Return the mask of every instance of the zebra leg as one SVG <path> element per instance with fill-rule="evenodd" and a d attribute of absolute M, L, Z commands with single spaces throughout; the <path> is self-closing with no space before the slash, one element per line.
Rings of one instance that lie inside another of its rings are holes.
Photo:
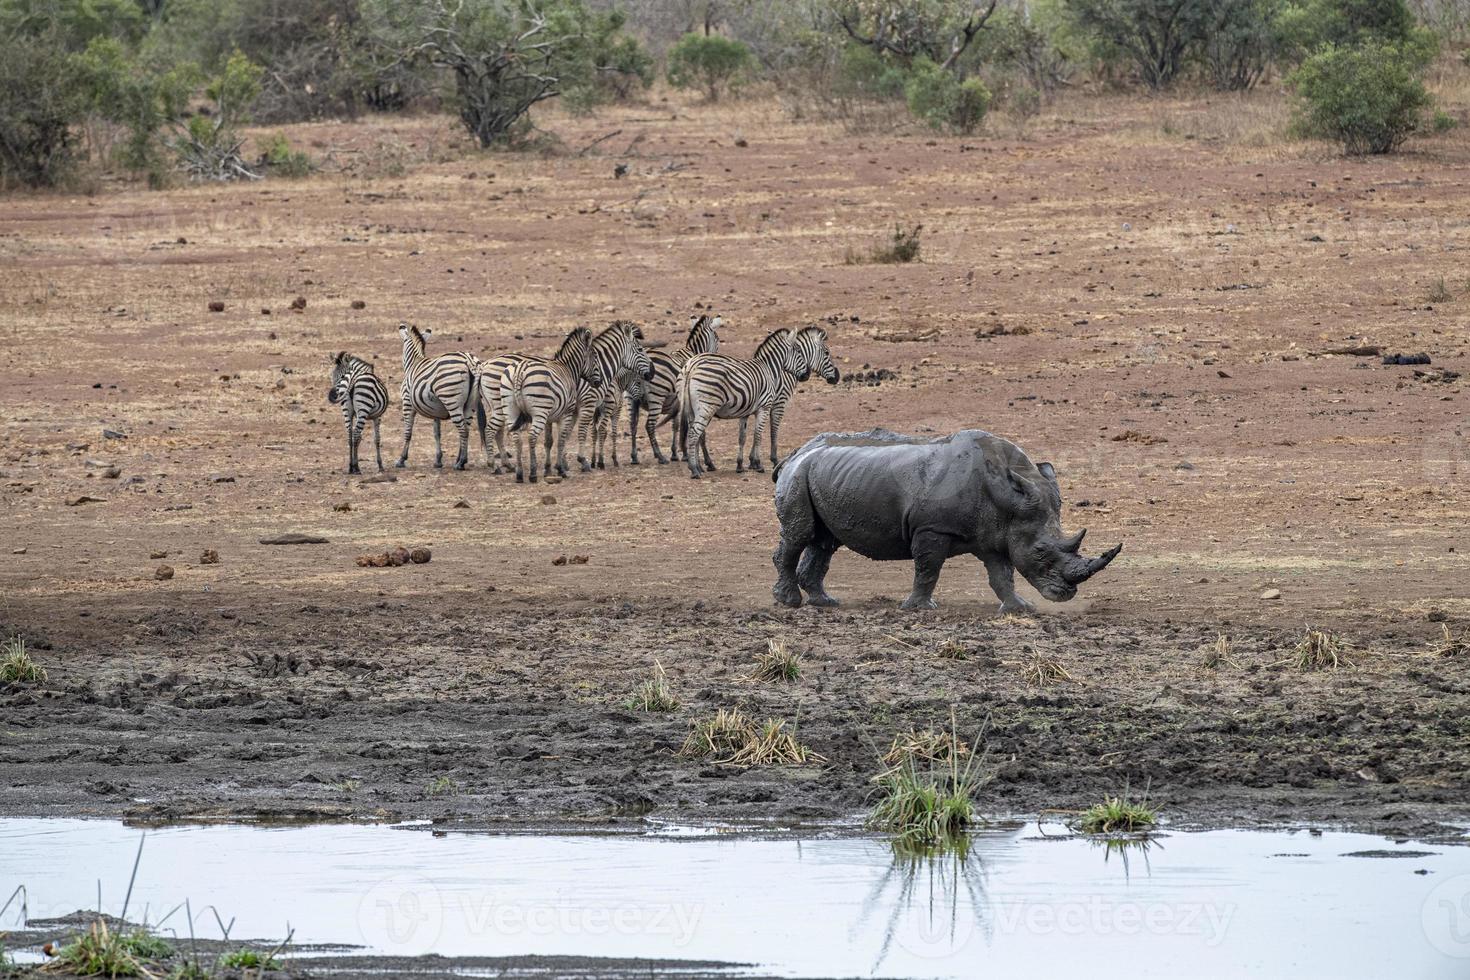
<path fill-rule="evenodd" d="M 767 419 L 768 410 L 762 409 L 757 411 L 754 426 L 754 433 L 751 445 L 749 465 L 752 470 L 758 472 L 764 472 L 764 468 L 759 459 L 759 453 L 762 430 Z"/>
<path fill-rule="evenodd" d="M 374 432 L 375 451 L 377 466 L 380 473 L 384 471 L 383 461 L 381 451 L 381 441 L 380 420 L 376 418 L 372 419 Z"/>
<path fill-rule="evenodd" d="M 659 465 L 666 465 L 669 461 L 662 450 L 655 435 L 659 420 L 659 416 L 650 408 L 647 412 L 645 422 L 645 430 L 650 448 L 654 454 L 656 461 Z"/>
<path fill-rule="evenodd" d="M 404 435 L 402 451 L 400 456 L 396 463 L 396 468 L 405 468 L 408 457 L 415 419 L 415 413 L 411 401 L 405 396 L 402 407 L 402 413 L 404 425 Z"/>
<path fill-rule="evenodd" d="M 622 402 L 621 398 L 616 398 L 611 401 L 610 407 L 610 415 L 607 421 L 605 441 L 609 441 L 611 445 L 612 466 L 619 469 L 618 448 L 619 426 L 621 419 Z"/>
<path fill-rule="evenodd" d="M 365 416 L 355 415 L 352 428 L 349 434 L 350 451 L 349 474 L 360 474 L 359 449 L 366 420 Z"/>
<path fill-rule="evenodd" d="M 468 414 L 461 414 L 459 418 L 455 420 L 455 424 L 459 431 L 459 449 L 454 469 L 463 471 L 467 468 L 470 429 L 472 420 Z"/>
<path fill-rule="evenodd" d="M 587 454 L 585 446 L 589 431 L 594 427 L 595 407 L 588 402 L 578 405 L 577 418 L 577 461 L 581 472 L 587 472 L 593 467 L 593 459 Z M 593 455 L 595 455 L 595 430 L 593 436 Z"/>
<path fill-rule="evenodd" d="M 349 419 L 346 424 L 346 433 L 348 445 L 348 466 L 347 473 L 351 475 L 358 472 L 356 454 L 356 448 L 353 438 L 353 421 Z"/>
<path fill-rule="evenodd" d="M 641 405 L 641 399 L 630 399 L 628 405 L 630 420 L 629 434 L 630 438 L 630 465 L 640 465 L 637 449 L 637 441 L 636 437 Z"/>
<path fill-rule="evenodd" d="M 785 404 L 780 403 L 772 407 L 770 414 L 770 430 L 769 434 L 770 448 L 770 459 L 773 466 L 779 465 L 779 458 L 777 446 L 778 433 L 779 427 L 784 416 Z M 756 447 L 753 447 L 753 456 L 756 452 Z"/>
<path fill-rule="evenodd" d="M 700 437 L 698 441 L 698 447 L 703 456 L 704 466 L 708 470 L 712 471 L 716 470 L 716 466 L 710 454 L 707 444 L 707 427 L 701 430 Z"/>
<path fill-rule="evenodd" d="M 571 425 L 571 417 L 565 417 L 560 424 L 557 451 L 556 470 L 559 476 L 566 477 L 570 473 L 567 461 L 567 444 L 570 433 Z M 548 468 L 551 462 L 550 451 L 551 430 L 548 430 L 547 442 L 548 460 Z"/>
<path fill-rule="evenodd" d="M 744 456 L 748 417 L 741 417 L 739 420 L 737 453 L 736 462 L 736 472 L 741 474 L 744 470 Z M 756 438 L 756 442 L 758 445 L 759 437 L 759 431 L 757 427 Z"/>
<path fill-rule="evenodd" d="M 443 464 L 442 439 L 441 432 L 441 420 L 436 417 L 433 421 L 433 425 L 435 441 L 435 457 L 434 468 L 442 468 Z"/>
<path fill-rule="evenodd" d="M 539 475 L 537 453 L 537 445 L 541 440 L 545 430 L 545 420 L 539 417 L 529 425 L 528 439 L 530 446 L 530 458 L 529 481 L 534 484 L 539 481 Z M 517 439 L 518 469 L 518 482 L 520 478 L 519 460 L 520 446 L 519 433 Z"/>

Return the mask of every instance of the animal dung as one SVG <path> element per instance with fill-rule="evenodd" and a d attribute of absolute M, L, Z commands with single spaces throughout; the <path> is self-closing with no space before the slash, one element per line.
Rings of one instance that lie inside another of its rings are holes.
<path fill-rule="evenodd" d="M 307 305 L 307 301 L 305 297 L 299 295 L 291 301 L 290 308 L 294 311 L 304 311 Z"/>
<path fill-rule="evenodd" d="M 340 503 L 334 504 L 333 509 L 336 512 L 350 512 L 352 509 L 350 502 L 342 502 Z"/>
<path fill-rule="evenodd" d="M 1428 365 L 1432 362 L 1430 356 L 1423 352 L 1415 354 L 1391 354 L 1383 356 L 1382 363 L 1386 365 Z"/>
<path fill-rule="evenodd" d="M 357 567 L 399 567 L 409 564 L 426 564 L 431 560 L 432 554 L 428 548 L 419 547 L 411 550 L 401 546 L 379 554 L 366 554 L 357 556 L 355 560 Z"/>
<path fill-rule="evenodd" d="M 161 565 L 155 571 L 154 575 L 155 579 L 162 581 L 172 579 L 175 573 L 173 567 L 166 565 Z"/>
<path fill-rule="evenodd" d="M 200 564 L 205 565 L 219 564 L 220 559 L 218 552 L 213 549 L 205 549 L 201 554 Z"/>
<path fill-rule="evenodd" d="M 359 299 L 357 300 L 353 300 L 350 305 L 352 310 L 360 310 L 365 309 L 366 305 L 365 301 Z"/>
<path fill-rule="evenodd" d="M 223 312 L 225 309 L 225 304 L 221 301 L 216 300 L 208 302 L 208 310 L 211 312 Z"/>

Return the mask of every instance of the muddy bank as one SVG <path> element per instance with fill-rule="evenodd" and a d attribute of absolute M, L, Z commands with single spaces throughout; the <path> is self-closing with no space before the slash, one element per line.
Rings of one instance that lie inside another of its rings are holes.
<path fill-rule="evenodd" d="M 1339 825 L 1394 835 L 1423 834 L 1470 809 L 1470 689 L 1452 661 L 1429 653 L 1437 623 L 1363 618 L 1333 625 L 1351 645 L 1337 670 L 1301 670 L 1287 659 L 1301 627 L 1126 621 L 1104 613 L 996 620 L 973 608 L 911 616 L 881 596 L 833 611 L 583 601 L 529 604 L 491 595 L 468 604 L 441 599 L 432 610 L 391 598 L 324 607 L 279 597 L 221 610 L 207 598 L 169 608 L 18 609 L 5 625 L 32 636 L 32 654 L 51 672 L 46 683 L 0 686 L 1 814 L 109 815 L 144 821 L 251 817 L 333 819 L 613 823 L 642 816 L 837 821 L 863 811 L 880 755 L 896 733 L 947 722 L 953 705 L 961 732 L 984 744 L 993 776 L 980 805 L 992 814 L 1081 807 L 1128 786 L 1147 793 L 1173 822 L 1223 826 L 1285 821 Z M 788 722 L 825 762 L 802 767 L 741 769 L 677 755 L 692 721 L 728 705 Z M 774 637 L 802 653 L 802 675 L 789 685 L 754 680 L 753 657 Z M 627 700 L 658 660 L 681 706 L 662 715 L 631 710 Z M 1025 672 L 1037 655 L 1056 661 L 1068 677 L 1036 685 Z M 1207 649 L 1222 632 L 1232 636 L 1228 660 L 1207 667 Z"/>

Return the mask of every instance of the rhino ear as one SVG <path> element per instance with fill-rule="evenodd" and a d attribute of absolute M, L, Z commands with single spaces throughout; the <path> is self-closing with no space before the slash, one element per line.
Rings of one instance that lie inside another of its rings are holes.
<path fill-rule="evenodd" d="M 1056 473 L 1053 464 L 1048 461 L 1044 461 L 1038 464 L 1038 469 L 1045 478 L 1052 481 L 1056 481 Z"/>
<path fill-rule="evenodd" d="M 985 461 L 986 481 L 992 498 L 1006 510 L 1016 513 L 1026 510 L 1031 502 L 1032 492 L 1025 482 L 1001 460 L 989 453 L 985 453 Z"/>

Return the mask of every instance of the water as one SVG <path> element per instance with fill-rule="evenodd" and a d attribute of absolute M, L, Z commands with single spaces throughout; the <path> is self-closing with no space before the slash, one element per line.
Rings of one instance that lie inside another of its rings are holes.
<path fill-rule="evenodd" d="M 129 916 L 155 922 L 188 897 L 200 936 L 220 935 L 207 904 L 217 907 L 236 938 L 280 938 L 290 922 L 297 942 L 359 944 L 379 953 L 484 956 L 543 954 L 719 960 L 792 976 L 1055 976 L 1077 971 L 1099 978 L 1289 976 L 1298 980 L 1403 977 L 1446 980 L 1470 978 L 1470 848 L 1404 844 L 1348 833 L 1214 831 L 1163 835 L 1147 850 L 1113 851 L 1085 839 L 1045 839 L 1034 824 L 982 831 L 965 860 L 904 861 L 882 841 L 688 833 L 602 836 L 447 834 L 381 826 L 190 826 L 149 830 Z M 0 819 L 0 902 L 24 882 L 32 919 L 96 907 L 99 877 L 104 911 L 119 913 L 141 831 L 114 822 L 59 819 Z M 1368 850 L 1432 854 L 1392 859 L 1344 856 Z M 187 933 L 182 911 L 175 911 L 162 930 Z M 0 930 L 20 925 L 14 905 L 0 920 Z"/>

